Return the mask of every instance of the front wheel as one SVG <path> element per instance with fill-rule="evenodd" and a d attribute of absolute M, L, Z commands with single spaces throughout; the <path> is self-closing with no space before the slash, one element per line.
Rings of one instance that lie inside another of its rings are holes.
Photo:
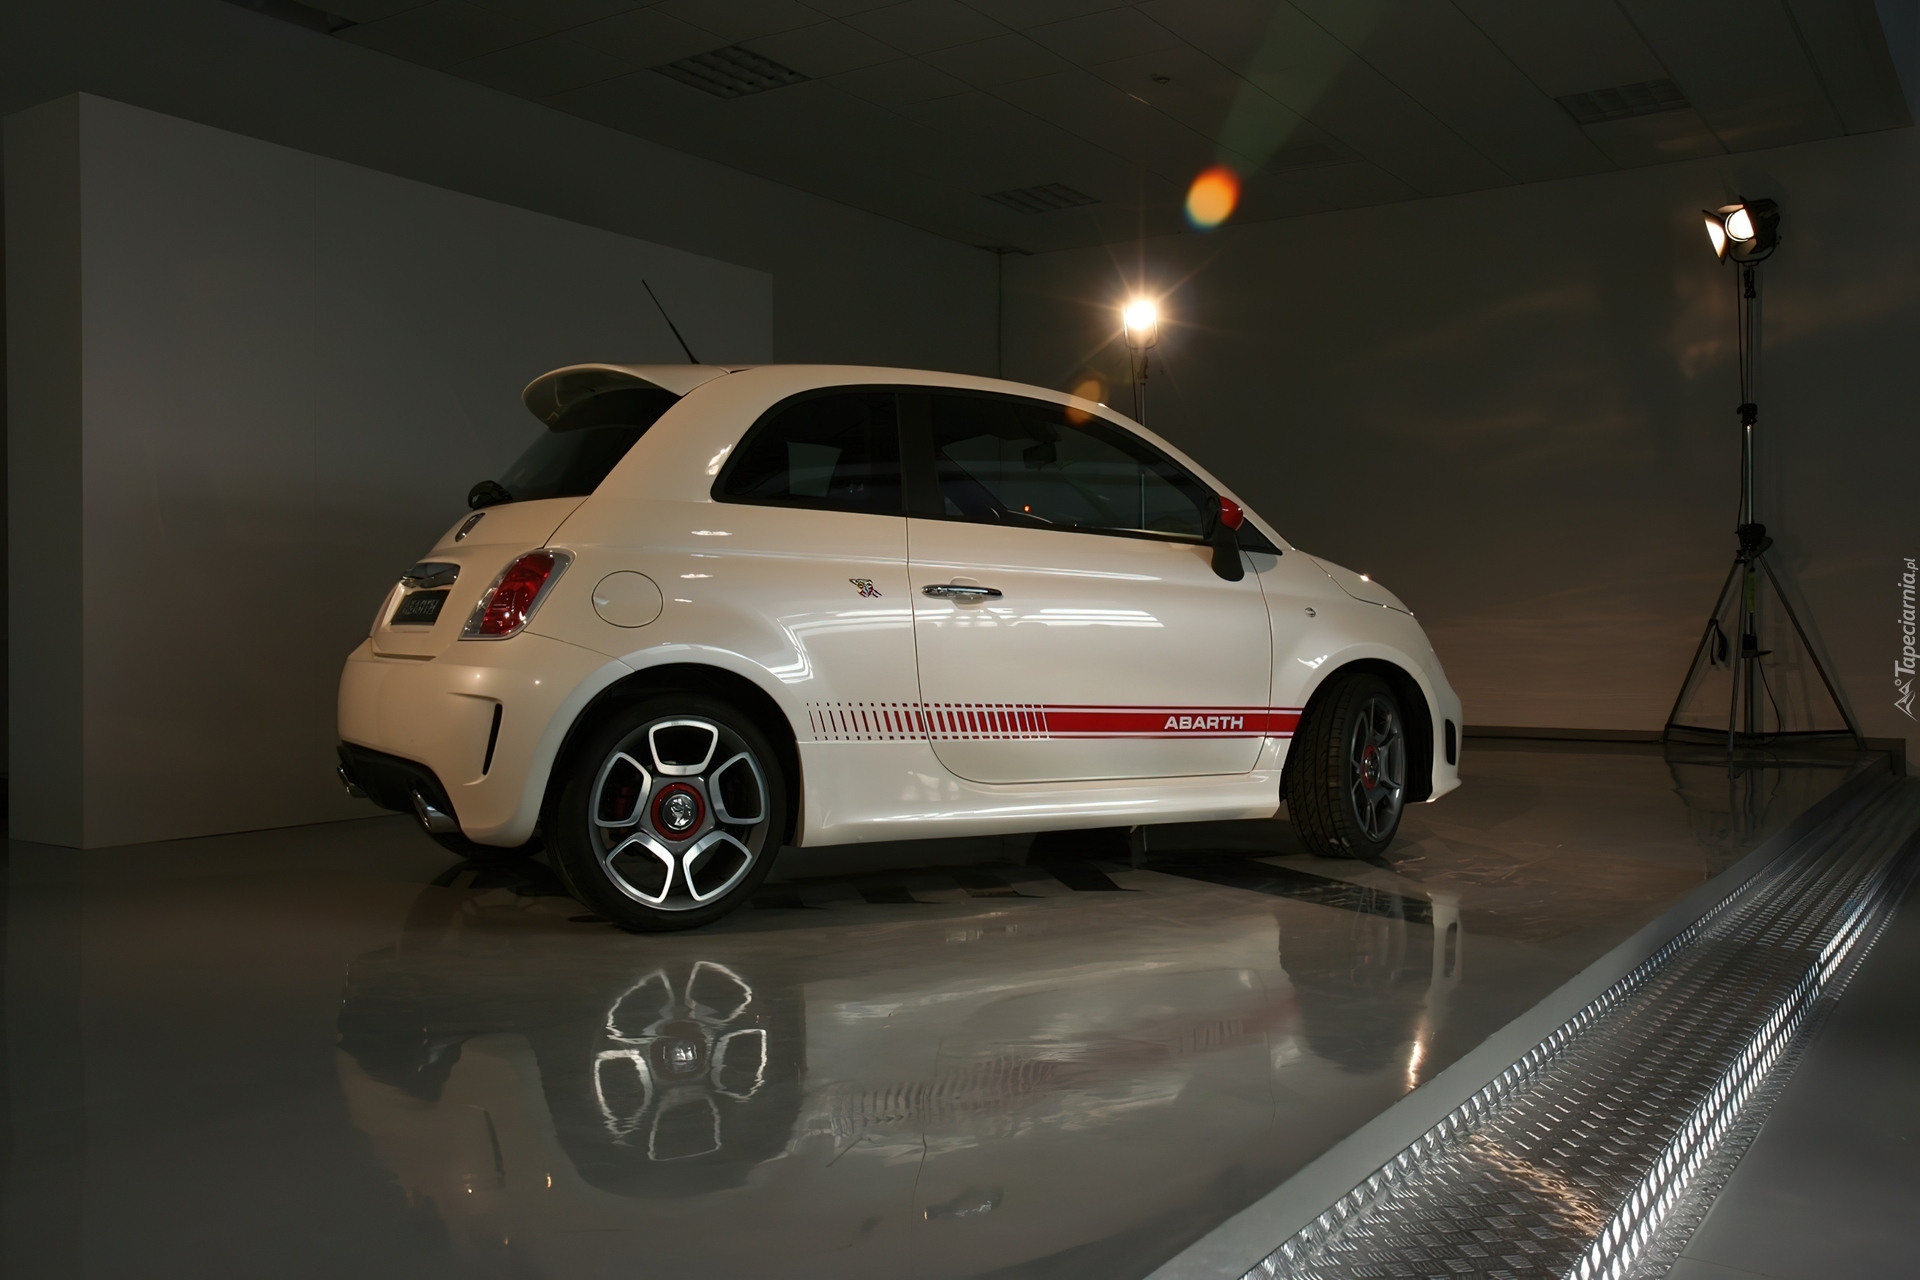
<path fill-rule="evenodd" d="M 1298 726 L 1288 764 L 1286 797 L 1292 828 L 1308 852 L 1327 857 L 1377 857 L 1388 848 L 1403 814 L 1408 756 L 1403 716 L 1397 699 L 1384 680 L 1366 673 L 1342 678 L 1313 701 Z"/>
<path fill-rule="evenodd" d="M 754 722 L 723 701 L 703 695 L 663 693 L 620 706 L 604 717 L 569 756 L 545 827 L 547 842 L 563 878 L 587 907 L 622 928 L 640 933 L 691 929 L 717 920 L 751 897 L 769 871 L 786 831 L 789 805 L 785 780 L 770 742 Z"/>

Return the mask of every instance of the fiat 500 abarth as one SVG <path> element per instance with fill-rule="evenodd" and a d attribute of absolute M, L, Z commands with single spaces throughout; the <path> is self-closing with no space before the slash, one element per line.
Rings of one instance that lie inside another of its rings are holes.
<path fill-rule="evenodd" d="M 1296 550 L 1188 457 L 1106 406 L 1040 388 L 927 371 L 825 366 L 592 366 L 546 373 L 523 396 L 546 428 L 508 472 L 474 486 L 467 512 L 393 588 L 343 671 L 338 705 L 342 780 L 471 858 L 508 857 L 544 848 L 571 892 L 600 915 L 635 931 L 687 928 L 714 920 L 752 896 L 781 847 L 1273 816 L 1284 798 L 1301 843 L 1324 856 L 1371 856 L 1388 846 L 1406 806 L 1457 787 L 1461 708 L 1426 637 L 1404 605 L 1375 582 Z"/>

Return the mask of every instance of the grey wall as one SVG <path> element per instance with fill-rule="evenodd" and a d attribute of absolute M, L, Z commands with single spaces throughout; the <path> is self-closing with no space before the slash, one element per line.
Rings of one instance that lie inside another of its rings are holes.
<path fill-rule="evenodd" d="M 27 600 L 13 648 L 14 835 L 90 847 L 358 815 L 330 777 L 337 671 L 393 579 L 463 511 L 466 486 L 505 467 L 539 428 L 518 402 L 519 388 L 546 368 L 587 359 L 677 360 L 673 337 L 640 289 L 649 280 L 705 359 L 758 362 L 771 356 L 772 282 L 768 275 L 81 94 L 7 120 L 13 313 L 43 322 L 11 325 L 11 561 Z"/>
<path fill-rule="evenodd" d="M 1796 603 L 1805 606 L 1867 734 L 1920 738 L 1893 706 L 1898 568 L 1920 550 L 1913 367 L 1920 320 L 1920 135 L 1904 130 L 1721 159 L 1148 241 L 1140 253 L 1071 252 L 1008 263 L 1008 376 L 1064 386 L 1089 369 L 1124 378 L 1111 307 L 1136 281 L 1166 295 L 1172 313 L 1150 387 L 1150 423 L 1220 472 L 1291 540 L 1383 581 L 1410 602 L 1428 628 L 1475 724 L 1656 729 L 1660 726 L 1732 554 L 1737 457 L 1731 270 L 1713 263 L 1697 211 L 1740 195 L 1777 197 L 1787 212 L 1785 246 L 1762 270 L 1765 316 L 1759 501 Z M 1774 682 L 1792 717 L 1812 714 L 1806 664 L 1788 652 Z"/>
<path fill-rule="evenodd" d="M 766 271 L 775 278 L 775 360 L 873 363 L 991 373 L 994 366 L 994 263 L 992 255 L 445 75 L 213 0 L 10 0 L 0 7 L 0 115 L 79 90 L 439 186 Z"/>
<path fill-rule="evenodd" d="M 9 792 L 14 809 L 28 796 L 51 812 L 77 814 L 81 798 L 82 580 L 75 570 L 81 541 L 81 262 L 79 112 L 76 98 L 44 105 L 8 124 L 12 143 L 6 148 L 7 314 L 34 317 L 34 323 L 8 327 L 8 507 L 9 550 L 30 530 L 35 547 L 54 548 L 54 555 L 8 556 L 9 618 L 37 618 L 41 642 L 25 650 L 9 644 L 9 722 L 34 725 L 32 739 L 10 750 Z M 53 835 L 54 826 L 15 829 Z M 18 598 L 34 602 L 29 610 L 12 603 Z M 58 833 L 76 832 L 71 820 Z"/>
<path fill-rule="evenodd" d="M 214 0 L 18 0 L 0 6 L 0 113 L 11 114 L 82 91 L 317 155 L 753 269 L 770 277 L 772 307 L 765 358 L 905 365 L 991 373 L 995 367 L 996 262 L 992 255 Z M 65 249 L 10 250 L 9 270 L 28 274 L 8 284 L 9 339 L 48 376 L 33 388 L 9 388 L 9 404 L 33 403 L 38 422 L 78 416 L 79 370 L 48 361 L 33 343 L 78 329 L 78 228 Z M 39 625 L 57 618 L 67 657 L 46 648 L 13 663 L 13 691 L 78 707 L 81 584 L 62 569 L 13 554 L 12 600 L 32 600 Z M 562 314 L 580 282 L 552 276 L 534 293 L 543 331 L 570 344 L 556 359 L 655 354 L 645 317 L 625 310 Z M 77 814 L 77 763 L 82 732 L 77 717 L 29 707 L 30 732 L 10 734 L 14 796 L 28 799 L 72 791 L 61 803 Z M 314 480 L 312 502 L 343 500 L 355 519 L 384 527 L 379 552 L 335 557 L 318 571 L 391 577 L 395 548 L 415 549 L 418 531 L 397 529 L 388 499 L 405 487 L 394 470 L 360 479 L 386 494 L 342 499 L 332 478 Z M 31 505 L 8 526 L 81 528 L 77 498 L 15 478 L 8 488 Z M 288 809 L 254 805 L 198 832 L 363 812 L 312 796 Z M 64 189 L 6 192 L 14 218 L 68 217 L 78 201 L 78 169 Z M 23 445 L 19 418 L 8 424 L 14 447 L 78 455 L 80 438 L 63 427 L 46 427 Z M 471 396 L 499 393 L 520 371 L 510 360 L 463 386 L 460 413 L 482 412 Z M 231 278 L 201 281 L 183 307 L 233 301 L 245 283 Z M 420 319 L 399 308 L 384 317 L 360 317 L 374 347 Z M 699 318 L 682 326 L 703 359 L 724 356 Z M 249 340 L 234 349 L 261 363 L 300 359 Z M 437 437 L 408 426 L 386 443 L 424 451 Z M 151 698 L 137 663 L 109 680 Z M 76 829 L 21 828 L 36 838 L 80 843 Z M 419 398 L 440 403 L 455 374 L 421 386 Z M 224 709 L 260 715 L 261 707 L 230 691 Z M 271 228 L 256 225 L 239 233 L 255 248 Z M 315 645 L 336 668 L 338 636 Z M 139 356 L 139 335 L 123 328 L 124 351 Z M 108 660 L 115 639 L 105 638 L 89 660 Z M 214 209 L 215 224 L 234 231 L 229 209 Z M 163 734 L 155 721 L 140 740 L 144 749 Z M 133 456 L 104 460 L 134 474 Z M 696 304 L 670 297 L 678 318 Z M 412 349 L 434 343 L 415 326 Z M 484 270 L 464 282 L 484 292 Z M 47 292 L 68 271 L 61 298 Z M 512 413 L 497 397 L 485 412 Z M 257 211 L 280 216 L 269 199 Z"/>

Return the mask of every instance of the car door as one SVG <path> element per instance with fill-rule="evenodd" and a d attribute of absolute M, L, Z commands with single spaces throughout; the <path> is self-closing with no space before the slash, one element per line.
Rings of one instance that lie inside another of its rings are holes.
<path fill-rule="evenodd" d="M 908 554 L 920 688 L 933 749 L 943 766 L 962 778 L 991 784 L 1243 773 L 1254 767 L 1263 737 L 1271 673 L 1268 613 L 1255 575 L 1230 582 L 1215 573 L 1204 537 L 1213 493 L 1149 442 L 1111 422 L 1067 406 L 1005 395 L 942 390 L 903 399 L 911 490 Z"/>
<path fill-rule="evenodd" d="M 918 697 L 905 568 L 905 530 L 895 392 L 889 389 L 837 387 L 807 392 L 776 404 L 745 434 L 716 481 L 712 496 L 725 506 L 688 540 L 695 545 L 675 586 L 687 603 L 706 602 L 712 634 L 729 638 L 747 657 L 769 670 L 804 700 L 817 734 L 836 737 L 846 719 L 879 707 L 910 707 Z"/>

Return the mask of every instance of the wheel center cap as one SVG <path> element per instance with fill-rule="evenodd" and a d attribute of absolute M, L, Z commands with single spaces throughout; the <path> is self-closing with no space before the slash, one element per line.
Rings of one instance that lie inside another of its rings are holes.
<path fill-rule="evenodd" d="M 697 791 L 684 784 L 675 784 L 663 789 L 656 797 L 653 806 L 653 815 L 656 827 L 664 834 L 673 837 L 683 836 L 698 826 L 702 819 L 704 807 Z"/>
<path fill-rule="evenodd" d="M 1379 764 L 1377 747 L 1369 744 L 1363 751 L 1361 766 L 1362 784 L 1369 790 L 1375 789 L 1379 781 Z"/>

